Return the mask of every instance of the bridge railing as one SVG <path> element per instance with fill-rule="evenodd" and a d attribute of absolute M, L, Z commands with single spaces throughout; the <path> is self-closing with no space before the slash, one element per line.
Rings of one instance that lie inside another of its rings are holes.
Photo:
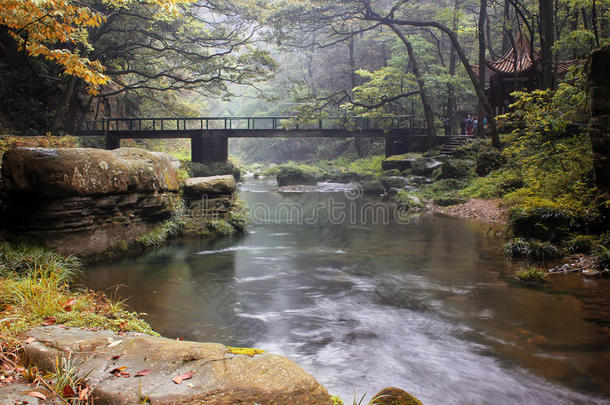
<path fill-rule="evenodd" d="M 250 130 L 299 129 L 348 129 L 352 130 L 413 128 L 415 123 L 412 115 L 400 116 L 377 117 L 373 118 L 350 116 L 331 116 L 299 122 L 295 116 L 241 117 L 185 117 L 125 118 L 110 118 L 85 122 L 85 129 L 89 131 L 171 131 L 194 130 L 231 130 L 235 129 Z"/>

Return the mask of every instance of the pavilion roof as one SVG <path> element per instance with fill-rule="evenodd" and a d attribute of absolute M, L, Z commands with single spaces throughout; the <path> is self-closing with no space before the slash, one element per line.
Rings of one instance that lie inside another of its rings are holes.
<path fill-rule="evenodd" d="M 527 36 L 520 31 L 513 47 L 502 56 L 495 61 L 486 61 L 486 66 L 489 68 L 486 73 L 486 81 L 488 81 L 490 75 L 494 72 L 506 75 L 512 75 L 526 72 L 533 68 L 535 62 L 540 59 L 540 54 L 531 48 L 531 44 Z M 576 64 L 577 60 L 569 60 L 571 61 L 559 62 L 557 66 L 558 74 L 561 76 L 568 72 L 568 68 Z M 472 65 L 472 68 L 476 76 L 480 76 L 478 66 Z"/>

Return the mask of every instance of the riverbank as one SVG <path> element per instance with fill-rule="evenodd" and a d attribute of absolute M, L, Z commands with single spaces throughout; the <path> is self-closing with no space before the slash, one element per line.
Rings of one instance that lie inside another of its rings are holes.
<path fill-rule="evenodd" d="M 431 206 L 430 211 L 434 213 L 462 218 L 475 220 L 493 224 L 499 224 L 504 225 L 508 224 L 508 214 L 506 210 L 501 207 L 501 201 L 494 199 L 490 200 L 480 199 L 471 199 L 462 204 L 458 204 L 450 206 L 442 206 L 432 203 Z"/>

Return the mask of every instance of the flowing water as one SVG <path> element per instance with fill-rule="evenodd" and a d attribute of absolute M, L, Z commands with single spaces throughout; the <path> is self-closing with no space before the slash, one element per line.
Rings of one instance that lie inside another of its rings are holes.
<path fill-rule="evenodd" d="M 326 184 L 317 192 L 284 194 L 271 191 L 272 181 L 249 179 L 241 189 L 241 197 L 247 201 L 256 222 L 246 235 L 230 240 L 177 242 L 136 258 L 91 266 L 81 282 L 89 288 L 102 289 L 126 298 L 133 309 L 145 313 L 153 328 L 165 336 L 260 348 L 290 357 L 313 375 L 330 391 L 350 403 L 354 392 L 372 394 L 389 385 L 404 388 L 428 404 L 545 404 L 610 403 L 610 280 L 587 280 L 573 274 L 556 276 L 543 286 L 522 285 L 512 276 L 520 264 L 508 262 L 499 251 L 503 241 L 489 236 L 488 227 L 470 221 L 429 215 L 405 218 L 388 206 L 361 199 L 358 190 L 341 191 L 339 186 Z"/>

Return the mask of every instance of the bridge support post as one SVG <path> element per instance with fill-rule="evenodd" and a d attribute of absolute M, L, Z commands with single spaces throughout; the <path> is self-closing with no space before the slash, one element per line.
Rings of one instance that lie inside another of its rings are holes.
<path fill-rule="evenodd" d="M 105 135 L 105 149 L 108 150 L 112 150 L 120 148 L 120 138 L 107 132 Z"/>
<path fill-rule="evenodd" d="M 389 135 L 385 135 L 385 153 L 386 157 L 391 157 L 389 156 L 404 154 L 410 152 L 409 143 L 405 136 Z"/>
<path fill-rule="evenodd" d="M 215 162 L 226 162 L 228 158 L 228 136 L 214 136 L 203 133 L 191 136 L 191 160 L 194 162 L 204 163 Z"/>

